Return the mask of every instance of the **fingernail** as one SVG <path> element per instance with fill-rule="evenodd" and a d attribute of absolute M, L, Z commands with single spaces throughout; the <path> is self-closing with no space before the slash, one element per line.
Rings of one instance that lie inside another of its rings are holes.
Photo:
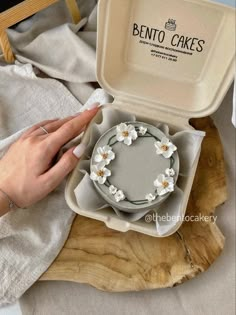
<path fill-rule="evenodd" d="M 88 106 L 88 110 L 91 110 L 99 107 L 102 105 L 98 102 L 94 103 Z"/>
<path fill-rule="evenodd" d="M 94 109 L 103 106 L 98 102 L 92 104 L 88 106 L 85 106 L 87 107 L 81 109 L 78 113 L 77 113 L 73 116 L 76 117 L 82 114 L 83 112 L 92 110 Z"/>
<path fill-rule="evenodd" d="M 80 144 L 74 149 L 73 153 L 77 158 L 81 158 L 83 155 L 86 149 L 86 148 L 85 144 L 82 143 Z"/>

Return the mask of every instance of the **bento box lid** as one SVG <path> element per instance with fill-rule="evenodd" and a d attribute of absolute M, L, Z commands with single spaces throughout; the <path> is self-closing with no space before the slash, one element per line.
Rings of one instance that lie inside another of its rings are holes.
<path fill-rule="evenodd" d="M 235 47 L 235 9 L 218 3 L 204 0 L 99 0 L 98 21 L 97 66 L 97 75 L 100 85 L 117 100 L 127 103 L 131 102 L 141 106 L 151 106 L 168 113 L 186 117 L 201 117 L 206 116 L 217 110 L 234 77 Z"/>

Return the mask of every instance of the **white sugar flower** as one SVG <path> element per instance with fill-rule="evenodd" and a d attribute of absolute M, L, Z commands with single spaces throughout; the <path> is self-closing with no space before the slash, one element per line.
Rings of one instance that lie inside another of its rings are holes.
<path fill-rule="evenodd" d="M 116 194 L 118 189 L 114 186 L 112 184 L 109 188 L 109 192 L 111 195 L 115 195 Z"/>
<path fill-rule="evenodd" d="M 173 168 L 168 168 L 165 170 L 165 174 L 170 177 L 171 176 L 172 178 L 175 174 L 175 172 Z"/>
<path fill-rule="evenodd" d="M 140 126 L 139 129 L 139 134 L 143 135 L 142 136 L 146 134 L 147 130 L 148 129 L 142 126 Z"/>
<path fill-rule="evenodd" d="M 155 142 L 156 152 L 159 156 L 161 154 L 166 158 L 170 158 L 177 149 L 177 148 L 168 138 L 164 137 L 159 141 Z"/>
<path fill-rule="evenodd" d="M 132 143 L 132 141 L 137 139 L 138 135 L 136 131 L 134 126 L 132 125 L 128 125 L 124 123 L 121 123 L 121 124 L 117 126 L 116 131 L 117 131 L 117 135 L 116 137 L 119 142 L 123 142 L 127 145 L 130 146 Z"/>
<path fill-rule="evenodd" d="M 151 202 L 155 200 L 156 198 L 156 196 L 150 193 L 145 196 L 145 198 L 149 201 L 147 202 Z"/>
<path fill-rule="evenodd" d="M 154 184 L 157 188 L 157 192 L 159 196 L 165 195 L 166 193 L 174 191 L 174 181 L 173 177 L 167 177 L 163 174 L 160 174 L 154 182 Z"/>
<path fill-rule="evenodd" d="M 103 162 L 100 163 L 96 165 L 93 165 L 91 168 L 91 173 L 90 178 L 94 181 L 98 181 L 99 184 L 104 184 L 106 181 L 107 177 L 111 176 L 111 171 L 105 167 L 105 163 Z"/>
<path fill-rule="evenodd" d="M 97 154 L 98 153 L 95 157 L 95 162 L 97 162 L 99 163 L 103 161 L 105 162 L 105 166 L 106 165 L 110 164 L 111 161 L 115 159 L 115 154 L 110 146 L 107 145 L 103 147 L 99 147 L 97 150 Z"/>
<path fill-rule="evenodd" d="M 125 200 L 126 197 L 125 196 L 122 190 L 118 190 L 115 195 L 115 199 L 117 203 L 118 202 Z"/>

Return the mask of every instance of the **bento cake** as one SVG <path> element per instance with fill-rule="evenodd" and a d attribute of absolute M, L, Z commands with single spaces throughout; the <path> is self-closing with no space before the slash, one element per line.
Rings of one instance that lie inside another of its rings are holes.
<path fill-rule="evenodd" d="M 133 212 L 141 210 L 155 208 L 161 203 L 174 191 L 179 169 L 179 159 L 176 146 L 170 140 L 161 130 L 156 127 L 146 123 L 138 122 L 126 122 L 115 126 L 102 135 L 95 146 L 92 155 L 90 169 L 90 177 L 100 195 L 106 200 L 108 204 L 116 208 L 125 212 Z"/>

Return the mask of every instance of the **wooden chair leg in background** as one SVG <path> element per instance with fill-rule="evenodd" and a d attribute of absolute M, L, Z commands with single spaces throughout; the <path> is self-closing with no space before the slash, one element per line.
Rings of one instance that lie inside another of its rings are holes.
<path fill-rule="evenodd" d="M 65 0 L 67 5 L 68 9 L 69 10 L 72 17 L 73 23 L 77 24 L 81 19 L 80 11 L 79 10 L 76 0 Z"/>
<path fill-rule="evenodd" d="M 19 22 L 41 10 L 46 8 L 51 5 L 57 2 L 58 0 L 26 0 L 1 13 L 0 14 L 0 46 L 4 56 L 5 60 L 9 63 L 13 63 L 15 59 L 14 55 L 12 51 L 6 31 L 7 28 Z M 73 23 L 77 24 L 80 21 L 81 17 L 79 9 L 76 0 L 65 0 L 67 6 L 72 18 Z"/>
<path fill-rule="evenodd" d="M 7 33 L 6 34 L 6 30 L 1 30 L 0 33 L 0 43 L 1 49 L 3 53 L 5 60 L 9 63 L 13 63 L 15 60 L 15 58 L 11 48 Z"/>

